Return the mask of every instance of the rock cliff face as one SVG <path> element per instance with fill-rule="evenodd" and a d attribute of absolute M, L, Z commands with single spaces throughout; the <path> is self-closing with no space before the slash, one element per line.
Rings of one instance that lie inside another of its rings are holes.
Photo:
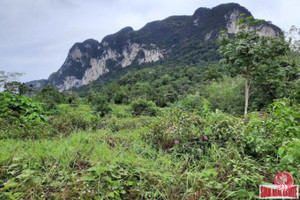
<path fill-rule="evenodd" d="M 208 41 L 215 41 L 219 36 L 220 30 L 227 30 L 228 34 L 234 34 L 238 32 L 238 28 L 235 24 L 239 20 L 240 14 L 245 13 L 246 17 L 252 14 L 245 8 L 237 4 L 232 3 L 220 5 L 211 9 L 205 8 L 198 8 L 192 16 L 173 16 L 160 21 L 155 21 L 147 24 L 141 29 L 135 32 L 131 27 L 127 27 L 114 34 L 106 36 L 101 42 L 91 39 L 85 41 L 81 43 L 77 43 L 71 48 L 65 61 L 59 70 L 51 75 L 47 82 L 56 87 L 61 91 L 67 90 L 73 87 L 79 87 L 87 84 L 99 78 L 104 74 L 133 65 L 137 65 L 159 61 L 173 54 L 174 47 L 178 49 L 192 41 L 200 41 L 204 43 Z M 260 25 L 260 34 L 274 37 L 281 34 L 280 28 L 266 22 Z"/>
<path fill-rule="evenodd" d="M 57 87 L 61 91 L 67 90 L 73 87 L 78 87 L 89 84 L 90 82 L 99 78 L 102 74 L 107 73 L 112 69 L 120 67 L 124 68 L 135 62 L 139 64 L 150 62 L 154 62 L 164 57 L 166 50 L 158 47 L 154 44 L 148 44 L 150 45 L 134 43 L 129 40 L 119 48 L 114 48 L 110 46 L 108 42 L 104 41 L 100 43 L 95 40 L 89 40 L 75 44 L 71 49 L 64 63 L 60 69 L 49 77 L 49 83 Z"/>

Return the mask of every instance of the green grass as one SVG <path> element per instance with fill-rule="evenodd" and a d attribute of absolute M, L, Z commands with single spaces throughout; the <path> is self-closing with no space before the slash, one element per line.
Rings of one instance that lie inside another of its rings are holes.
<path fill-rule="evenodd" d="M 53 135 L 52 137 L 46 136 L 41 132 L 42 137 L 33 139 L 27 138 L 18 139 L 14 137 L 0 140 L 0 199 L 176 199 L 254 199 L 258 197 L 258 185 L 272 183 L 275 175 L 280 171 L 287 170 L 293 173 L 296 183 L 298 183 L 300 173 L 299 169 L 297 149 L 300 143 L 298 129 L 299 112 L 283 103 L 274 104 L 273 111 L 267 114 L 255 113 L 249 115 L 248 121 L 218 111 L 212 112 L 205 106 L 196 112 L 177 110 L 166 108 L 160 110 L 160 116 L 154 117 L 145 116 L 133 117 L 129 111 L 130 107 L 126 105 L 110 105 L 113 111 L 103 118 L 96 117 L 89 106 L 83 105 L 72 107 L 65 105 L 60 105 L 58 114 L 51 116 L 48 126 L 53 128 L 49 130 L 41 130 Z M 274 135 L 288 142 L 291 148 L 284 146 L 271 136 Z M 57 127 L 72 126 L 67 132 L 59 132 Z M 281 159 L 276 152 L 278 148 L 282 148 L 280 154 L 286 159 Z M 180 139 L 180 144 L 174 144 L 174 139 Z M 163 144 L 168 142 L 173 144 L 162 148 Z M 284 133 L 281 129 L 289 127 Z M 171 132 L 170 126 L 176 133 Z"/>
<path fill-rule="evenodd" d="M 91 174 L 93 168 L 100 173 L 102 169 L 120 165 L 128 170 L 134 170 L 125 175 L 129 180 L 134 174 L 141 177 L 137 179 L 132 177 L 135 182 L 131 183 L 142 188 L 135 188 L 135 192 L 137 196 L 149 194 L 156 190 L 160 193 L 163 186 L 159 181 L 167 181 L 174 180 L 174 173 L 178 167 L 173 165 L 170 155 L 158 154 L 147 144 L 140 140 L 139 133 L 146 130 L 142 128 L 132 131 L 124 131 L 114 134 L 108 130 L 93 132 L 82 132 L 74 133 L 66 138 L 58 138 L 51 140 L 13 140 L 9 139 L 0 141 L 0 148 L 1 180 L 4 187 L 1 190 L 2 198 L 13 195 L 17 198 L 23 198 L 27 199 L 40 197 L 51 198 L 71 198 L 84 197 L 88 195 L 92 198 L 101 197 L 106 198 L 109 192 L 118 191 L 121 186 L 113 189 L 102 191 L 104 186 L 110 184 L 104 179 L 118 176 L 119 171 L 115 171 L 117 175 L 111 177 L 107 175 L 103 180 L 99 177 Z M 157 177 L 157 185 L 151 186 L 152 182 L 150 180 Z M 145 184 L 149 184 L 148 188 L 143 188 Z M 91 182 L 88 187 L 88 182 Z"/>

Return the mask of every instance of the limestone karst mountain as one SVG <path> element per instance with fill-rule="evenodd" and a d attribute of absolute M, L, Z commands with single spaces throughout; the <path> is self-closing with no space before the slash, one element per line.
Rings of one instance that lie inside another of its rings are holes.
<path fill-rule="evenodd" d="M 151 22 L 147 24 L 139 30 L 135 31 L 132 27 L 127 27 L 114 34 L 104 37 L 101 43 L 93 39 L 89 39 L 83 42 L 74 44 L 70 50 L 64 63 L 58 71 L 50 75 L 47 82 L 43 81 L 42 84 L 37 81 L 33 82 L 35 86 L 48 83 L 56 87 L 61 91 L 65 91 L 74 87 L 79 87 L 101 78 L 104 74 L 108 75 L 113 72 L 127 68 L 133 65 L 139 65 L 147 63 L 153 63 L 170 59 L 177 60 L 180 56 L 190 60 L 194 64 L 202 60 L 206 61 L 219 59 L 216 53 L 217 46 L 216 41 L 220 34 L 220 31 L 225 30 L 231 35 L 237 33 L 238 29 L 235 24 L 243 12 L 247 17 L 252 15 L 246 8 L 234 3 L 220 5 L 211 9 L 207 8 L 200 8 L 196 10 L 192 16 L 172 16 L 163 20 Z M 277 27 L 268 22 L 264 22 L 259 28 L 261 34 L 271 36 L 277 36 L 281 34 L 281 30 Z M 191 49 L 196 52 L 191 56 Z"/>

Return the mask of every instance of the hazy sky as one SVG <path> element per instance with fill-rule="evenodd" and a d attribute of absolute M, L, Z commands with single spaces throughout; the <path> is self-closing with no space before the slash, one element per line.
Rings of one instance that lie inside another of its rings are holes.
<path fill-rule="evenodd" d="M 233 0 L 231 1 L 223 0 L 120 0 L 0 0 L 0 70 L 26 73 L 19 81 L 27 81 L 44 78 L 48 78 L 49 75 L 59 69 L 63 63 L 67 55 L 68 51 L 75 42 L 81 42 L 87 39 L 92 38 L 101 41 L 103 37 L 109 34 L 114 33 L 126 26 L 131 26 L 136 30 L 140 28 L 150 21 L 163 19 L 172 15 L 192 15 L 195 10 L 200 7 L 206 7 L 210 8 L 218 5 L 222 3 L 235 2 L 240 4 L 248 9 L 255 17 L 269 21 L 287 31 L 293 25 L 300 26 L 300 0 Z"/>

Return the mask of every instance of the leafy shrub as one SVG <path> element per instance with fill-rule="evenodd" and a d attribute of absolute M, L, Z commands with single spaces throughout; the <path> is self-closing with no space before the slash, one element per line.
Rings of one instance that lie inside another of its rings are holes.
<path fill-rule="evenodd" d="M 0 118 L 0 139 L 30 139 L 39 139 L 47 137 L 53 137 L 52 127 L 47 123 L 42 121 L 36 120 L 32 120 L 25 123 L 27 124 L 21 124 L 21 126 L 19 122 L 9 120 L 9 119 Z"/>
<path fill-rule="evenodd" d="M 147 141 L 151 142 L 157 149 L 161 148 L 164 150 L 173 149 L 176 145 L 181 146 L 187 144 L 186 146 L 193 145 L 196 151 L 195 146 L 200 146 L 202 141 L 201 136 L 199 133 L 200 132 L 198 127 L 201 123 L 199 119 L 194 115 L 192 116 L 185 112 L 182 112 L 178 110 L 173 112 L 169 116 L 159 120 L 150 126 L 151 129 L 149 133 L 145 134 L 144 137 Z M 189 144 L 190 141 L 194 144 Z"/>
<path fill-rule="evenodd" d="M 266 155 L 274 154 L 276 149 L 273 145 L 274 138 L 272 132 L 268 132 L 267 129 L 268 119 L 267 115 L 259 114 L 261 113 L 253 112 L 255 113 L 248 114 L 248 122 L 246 122 L 247 127 L 240 127 L 244 130 L 241 133 L 241 143 L 240 143 L 245 154 L 258 158 L 265 158 L 265 154 Z"/>
<path fill-rule="evenodd" d="M 247 154 L 260 158 L 264 159 L 266 154 L 272 156 L 276 156 L 278 148 L 282 146 L 283 142 L 287 142 L 292 141 L 293 138 L 299 138 L 300 136 L 299 119 L 300 121 L 300 111 L 297 105 L 293 106 L 291 104 L 286 98 L 281 100 L 275 100 L 274 103 L 270 105 L 268 109 L 270 113 L 253 113 L 248 116 L 249 120 L 241 138 L 242 142 L 243 148 Z"/>
<path fill-rule="evenodd" d="M 3 118 L 7 119 L 10 121 L 18 122 L 22 124 L 25 124 L 29 121 L 38 120 L 36 121 L 41 121 L 45 120 L 45 116 L 43 114 L 43 110 L 41 106 L 28 97 L 23 97 L 19 96 L 9 93 L 5 92 L 1 92 L 0 95 L 0 103 L 1 101 L 0 110 L 0 117 Z"/>
<path fill-rule="evenodd" d="M 129 100 L 128 91 L 124 90 L 122 90 L 117 92 L 116 92 L 113 97 L 113 100 L 115 104 L 128 104 Z"/>
<path fill-rule="evenodd" d="M 43 103 L 43 106 L 46 111 L 50 111 L 57 108 L 56 107 L 57 105 L 63 103 L 65 100 L 65 98 L 63 94 L 58 91 L 55 87 L 48 85 L 47 86 L 41 89 L 41 90 L 36 97 L 37 100 Z"/>
<path fill-rule="evenodd" d="M 300 166 L 300 139 L 294 139 L 290 142 L 283 142 L 282 147 L 281 146 L 278 150 L 278 154 L 280 157 L 280 166 L 285 170 L 287 170 L 293 174 L 297 182 L 297 179 L 300 180 L 300 170 L 299 172 Z"/>
<path fill-rule="evenodd" d="M 191 110 L 189 111 L 197 110 L 201 109 L 202 106 L 205 101 L 199 94 L 199 93 L 194 94 L 196 95 L 189 95 L 183 99 L 175 103 L 174 102 L 174 107 L 186 110 Z"/>
<path fill-rule="evenodd" d="M 235 118 L 218 111 L 202 116 L 197 115 L 194 113 L 183 111 L 179 109 L 171 112 L 168 116 L 165 116 L 150 126 L 150 132 L 143 135 L 144 139 L 152 143 L 157 149 L 161 148 L 170 152 L 174 152 L 186 154 L 189 154 L 196 157 L 205 153 L 212 143 L 217 143 L 221 145 L 225 145 L 228 142 L 236 140 L 239 131 L 238 126 L 242 122 Z"/>
<path fill-rule="evenodd" d="M 101 127 L 101 120 L 98 115 L 94 115 L 88 106 L 81 105 L 81 106 L 74 108 L 67 105 L 63 105 L 58 108 L 61 109 L 62 113 L 58 115 L 54 115 L 49 118 L 49 122 L 50 124 L 53 128 L 56 133 L 57 134 L 62 133 L 66 135 L 67 135 L 76 130 L 82 130 L 97 129 Z"/>
<path fill-rule="evenodd" d="M 152 116 L 156 116 L 158 113 L 158 111 L 155 105 L 152 101 L 148 101 L 140 99 L 141 100 L 139 100 L 132 102 L 131 106 L 131 110 L 134 116 L 139 116 L 143 115 Z"/>
<path fill-rule="evenodd" d="M 273 182 L 274 178 L 272 175 L 278 173 L 275 168 L 270 166 L 270 163 L 262 164 L 258 162 L 250 156 L 246 156 L 240 153 L 238 148 L 233 144 L 225 148 L 219 147 L 217 145 L 212 145 L 212 148 L 208 151 L 210 151 L 210 158 L 209 160 L 214 167 L 218 173 L 218 177 L 216 182 L 212 182 L 208 180 L 212 184 L 216 186 L 211 190 L 206 183 L 204 188 L 200 188 L 203 190 L 210 190 L 206 194 L 209 198 L 207 199 L 258 199 L 257 186 L 263 184 Z M 209 194 L 210 191 L 213 195 Z"/>
<path fill-rule="evenodd" d="M 133 186 L 137 184 L 138 180 L 136 176 L 134 176 L 133 172 L 135 167 L 129 164 L 125 163 L 118 163 L 108 164 L 103 167 L 100 163 L 88 169 L 89 173 L 80 179 L 87 182 L 92 185 L 96 185 L 100 180 L 101 184 L 101 188 L 97 192 L 102 198 L 107 199 L 113 199 L 120 200 L 125 198 L 130 193 Z"/>
<path fill-rule="evenodd" d="M 33 139 L 51 135 L 51 132 L 49 128 L 44 128 L 48 126 L 46 122 L 46 117 L 42 108 L 39 104 L 32 99 L 28 97 L 24 97 L 9 93 L 5 92 L 1 92 L 0 95 L 0 139 L 9 138 L 33 138 Z"/>
<path fill-rule="evenodd" d="M 252 156 L 263 162 L 267 155 L 271 157 L 276 157 L 278 149 L 283 146 L 283 142 L 288 142 L 300 137 L 299 125 L 299 108 L 291 106 L 287 100 L 276 100 L 270 107 L 270 113 L 258 113 L 256 112 L 249 114 L 247 118 L 243 120 L 224 113 L 218 110 L 211 112 L 205 108 L 200 115 L 190 112 L 179 110 L 174 111 L 158 120 L 157 122 L 150 125 L 150 132 L 143 135 L 144 139 L 152 144 L 157 149 L 167 150 L 169 152 L 186 153 L 197 157 L 199 151 L 204 153 L 209 146 L 214 143 L 221 147 L 225 147 L 233 144 L 239 146 L 240 152 L 245 155 Z"/>
<path fill-rule="evenodd" d="M 107 119 L 107 129 L 108 127 L 111 131 L 116 132 L 123 130 L 133 130 L 141 127 L 145 127 L 147 126 L 153 121 L 151 117 L 145 116 L 141 116 L 138 118 L 129 118 L 119 119 L 115 117 L 110 117 L 112 118 Z"/>
<path fill-rule="evenodd" d="M 296 104 L 292 105 L 292 101 L 291 103 L 288 99 L 283 99 L 279 100 L 275 100 L 269 107 L 270 115 L 270 120 L 269 126 L 270 130 L 272 130 L 274 134 L 278 139 L 280 142 L 282 138 L 294 138 L 292 137 L 299 138 L 300 136 L 300 129 L 299 125 L 300 117 L 300 109 L 299 104 Z"/>
<path fill-rule="evenodd" d="M 207 99 L 212 110 L 218 109 L 231 114 L 241 115 L 243 113 L 244 105 L 244 94 L 243 89 L 244 85 L 243 79 L 238 77 L 236 78 L 232 78 L 224 76 L 223 79 L 218 81 L 212 82 L 205 88 L 204 97 Z"/>
<path fill-rule="evenodd" d="M 117 117 L 118 118 L 127 118 L 132 117 L 132 115 L 130 111 L 130 106 L 124 105 L 119 105 L 113 104 L 112 106 L 111 104 L 112 111 L 111 115 L 112 113 L 112 115 Z"/>
<path fill-rule="evenodd" d="M 91 92 L 88 97 L 88 100 L 92 106 L 94 111 L 98 113 L 99 113 L 100 116 L 103 117 L 107 114 L 112 111 L 112 110 L 107 101 L 107 97 L 99 93 L 95 93 Z"/>

